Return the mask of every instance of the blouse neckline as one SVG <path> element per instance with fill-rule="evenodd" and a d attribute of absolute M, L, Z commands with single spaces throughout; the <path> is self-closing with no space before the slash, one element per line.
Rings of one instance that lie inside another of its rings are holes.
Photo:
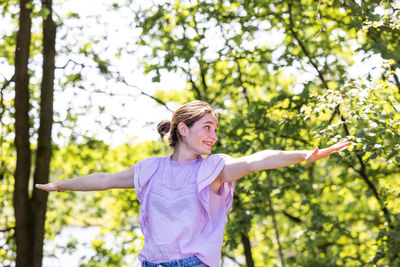
<path fill-rule="evenodd" d="M 174 166 L 181 166 L 190 165 L 198 162 L 201 158 L 200 154 L 199 156 L 198 156 L 194 159 L 187 161 L 177 161 L 172 159 L 172 155 L 171 154 L 168 158 L 169 163 Z"/>

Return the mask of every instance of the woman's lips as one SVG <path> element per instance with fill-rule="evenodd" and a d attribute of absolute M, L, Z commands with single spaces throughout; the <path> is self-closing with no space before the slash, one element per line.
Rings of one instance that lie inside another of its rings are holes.
<path fill-rule="evenodd" d="M 212 142 L 205 142 L 207 141 L 203 142 L 204 144 L 211 148 L 212 148 L 213 144 Z"/>

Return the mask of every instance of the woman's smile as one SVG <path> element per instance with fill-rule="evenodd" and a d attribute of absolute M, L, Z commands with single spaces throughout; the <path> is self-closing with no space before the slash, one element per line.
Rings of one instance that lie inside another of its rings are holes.
<path fill-rule="evenodd" d="M 212 148 L 213 144 L 215 143 L 211 142 L 204 141 L 203 143 L 205 144 L 210 148 Z"/>

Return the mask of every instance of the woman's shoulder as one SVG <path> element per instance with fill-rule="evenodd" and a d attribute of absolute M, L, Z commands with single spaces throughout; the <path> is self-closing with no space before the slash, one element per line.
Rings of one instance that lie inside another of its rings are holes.
<path fill-rule="evenodd" d="M 157 170 L 159 168 L 160 162 L 164 157 L 158 156 L 152 156 L 135 163 L 134 168 L 134 175 L 135 183 L 137 182 L 139 186 L 144 185 L 147 183 L 152 176 Z"/>
<path fill-rule="evenodd" d="M 225 162 L 225 163 L 229 161 L 233 158 L 227 154 L 221 153 L 217 153 L 215 154 L 211 154 L 203 159 L 205 160 L 203 161 L 211 163 L 222 161 L 221 160 Z"/>
<path fill-rule="evenodd" d="M 201 169 L 206 172 L 212 171 L 210 172 L 212 172 L 216 170 L 217 169 L 222 168 L 233 158 L 226 154 L 221 153 L 217 153 L 215 154 L 211 154 L 206 157 L 203 157 L 201 163 Z"/>
<path fill-rule="evenodd" d="M 164 158 L 166 157 L 158 156 L 151 156 L 149 157 L 144 159 L 137 162 L 136 163 L 135 165 L 140 165 L 138 164 L 145 165 L 157 163 Z"/>

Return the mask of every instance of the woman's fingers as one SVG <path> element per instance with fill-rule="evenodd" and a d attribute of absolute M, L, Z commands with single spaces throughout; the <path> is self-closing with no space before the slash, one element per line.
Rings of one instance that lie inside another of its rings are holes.
<path fill-rule="evenodd" d="M 41 190 L 47 191 L 51 191 L 48 185 L 49 184 L 36 184 L 35 187 Z"/>
<path fill-rule="evenodd" d="M 41 190 L 48 191 L 48 192 L 53 191 L 59 191 L 55 185 L 54 183 L 50 183 L 46 184 L 36 184 L 35 187 Z"/>
<path fill-rule="evenodd" d="M 328 148 L 323 149 L 319 149 L 317 146 L 310 155 L 306 157 L 306 161 L 311 162 L 330 156 L 331 153 L 338 151 L 350 145 L 350 143 L 346 140 L 342 140 L 337 143 L 333 145 Z"/>
<path fill-rule="evenodd" d="M 344 148 L 350 145 L 350 143 L 346 140 L 341 140 L 341 141 L 331 146 L 332 151 L 336 151 Z"/>

